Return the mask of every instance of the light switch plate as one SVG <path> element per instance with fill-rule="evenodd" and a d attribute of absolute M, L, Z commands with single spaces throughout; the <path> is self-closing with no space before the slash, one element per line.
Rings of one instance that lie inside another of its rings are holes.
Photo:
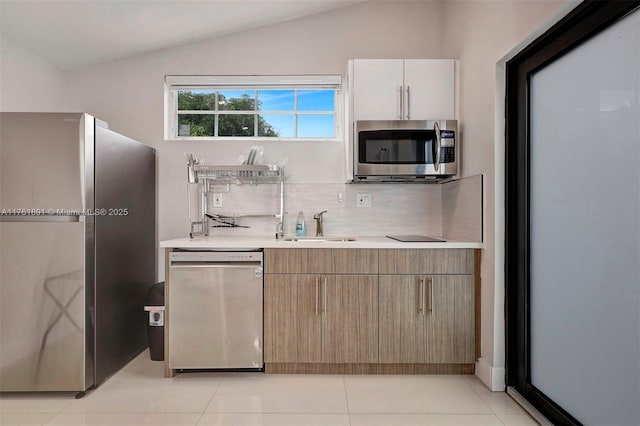
<path fill-rule="evenodd" d="M 356 196 L 356 207 L 361 208 L 370 208 L 372 204 L 372 198 L 371 193 L 357 193 Z"/>

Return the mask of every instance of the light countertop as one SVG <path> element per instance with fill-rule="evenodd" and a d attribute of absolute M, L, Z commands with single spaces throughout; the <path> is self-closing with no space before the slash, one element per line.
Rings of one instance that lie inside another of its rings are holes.
<path fill-rule="evenodd" d="M 477 242 L 451 241 L 443 242 L 401 242 L 382 236 L 368 236 L 364 237 L 352 236 L 357 241 L 286 241 L 282 239 L 276 239 L 272 236 L 206 236 L 208 237 L 183 238 L 161 241 L 160 248 L 210 249 L 288 248 L 398 248 L 402 249 L 413 248 L 484 248 L 484 244 Z M 343 236 L 329 236 L 337 239 Z"/>

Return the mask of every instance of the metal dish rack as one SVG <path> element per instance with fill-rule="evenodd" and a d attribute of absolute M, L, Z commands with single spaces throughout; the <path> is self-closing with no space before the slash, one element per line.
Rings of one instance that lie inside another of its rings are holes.
<path fill-rule="evenodd" d="M 197 159 L 194 160 L 192 156 L 188 156 L 188 198 L 190 230 L 189 234 L 191 238 L 208 235 L 208 223 L 210 219 L 231 227 L 238 227 L 237 220 L 243 217 L 272 217 L 278 220 L 276 227 L 276 238 L 283 238 L 284 198 L 284 167 L 276 165 L 221 165 L 199 164 Z M 264 184 L 278 184 L 280 191 L 279 197 L 280 201 L 279 212 L 268 214 L 260 214 L 225 216 L 213 215 L 208 213 L 209 195 L 215 192 L 228 192 L 231 184 L 236 185 L 249 184 L 253 185 Z M 193 191 L 190 185 L 198 185 L 200 212 L 198 220 L 192 220 L 192 201 Z M 218 187 L 225 184 L 226 190 L 214 190 L 214 187 Z"/>

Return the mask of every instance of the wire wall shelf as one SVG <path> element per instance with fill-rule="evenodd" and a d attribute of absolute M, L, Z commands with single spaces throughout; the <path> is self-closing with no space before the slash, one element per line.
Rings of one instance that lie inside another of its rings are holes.
<path fill-rule="evenodd" d="M 265 165 L 226 165 L 202 164 L 190 154 L 185 154 L 187 160 L 187 193 L 188 213 L 190 225 L 190 237 L 209 235 L 209 227 L 218 227 L 245 228 L 249 226 L 238 224 L 240 218 L 259 217 L 269 217 L 277 219 L 276 228 L 276 238 L 283 238 L 284 196 L 284 186 L 285 176 L 283 166 L 269 164 Z M 256 214 L 235 214 L 228 216 L 223 216 L 209 211 L 209 207 L 217 192 L 229 192 L 230 186 L 243 184 L 277 184 L 279 189 L 279 212 Z"/>
<path fill-rule="evenodd" d="M 204 165 L 197 165 L 193 166 L 196 178 L 205 181 L 211 181 L 222 184 L 242 184 L 279 183 L 282 178 L 282 168 L 276 165 L 212 165 L 206 164 Z"/>

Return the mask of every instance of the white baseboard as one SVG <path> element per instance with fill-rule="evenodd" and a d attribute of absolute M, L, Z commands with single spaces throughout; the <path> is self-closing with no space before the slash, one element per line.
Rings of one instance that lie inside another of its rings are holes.
<path fill-rule="evenodd" d="M 505 381 L 505 367 L 494 367 L 484 358 L 479 358 L 475 365 L 475 374 L 490 390 L 497 392 L 504 392 L 506 388 Z"/>

